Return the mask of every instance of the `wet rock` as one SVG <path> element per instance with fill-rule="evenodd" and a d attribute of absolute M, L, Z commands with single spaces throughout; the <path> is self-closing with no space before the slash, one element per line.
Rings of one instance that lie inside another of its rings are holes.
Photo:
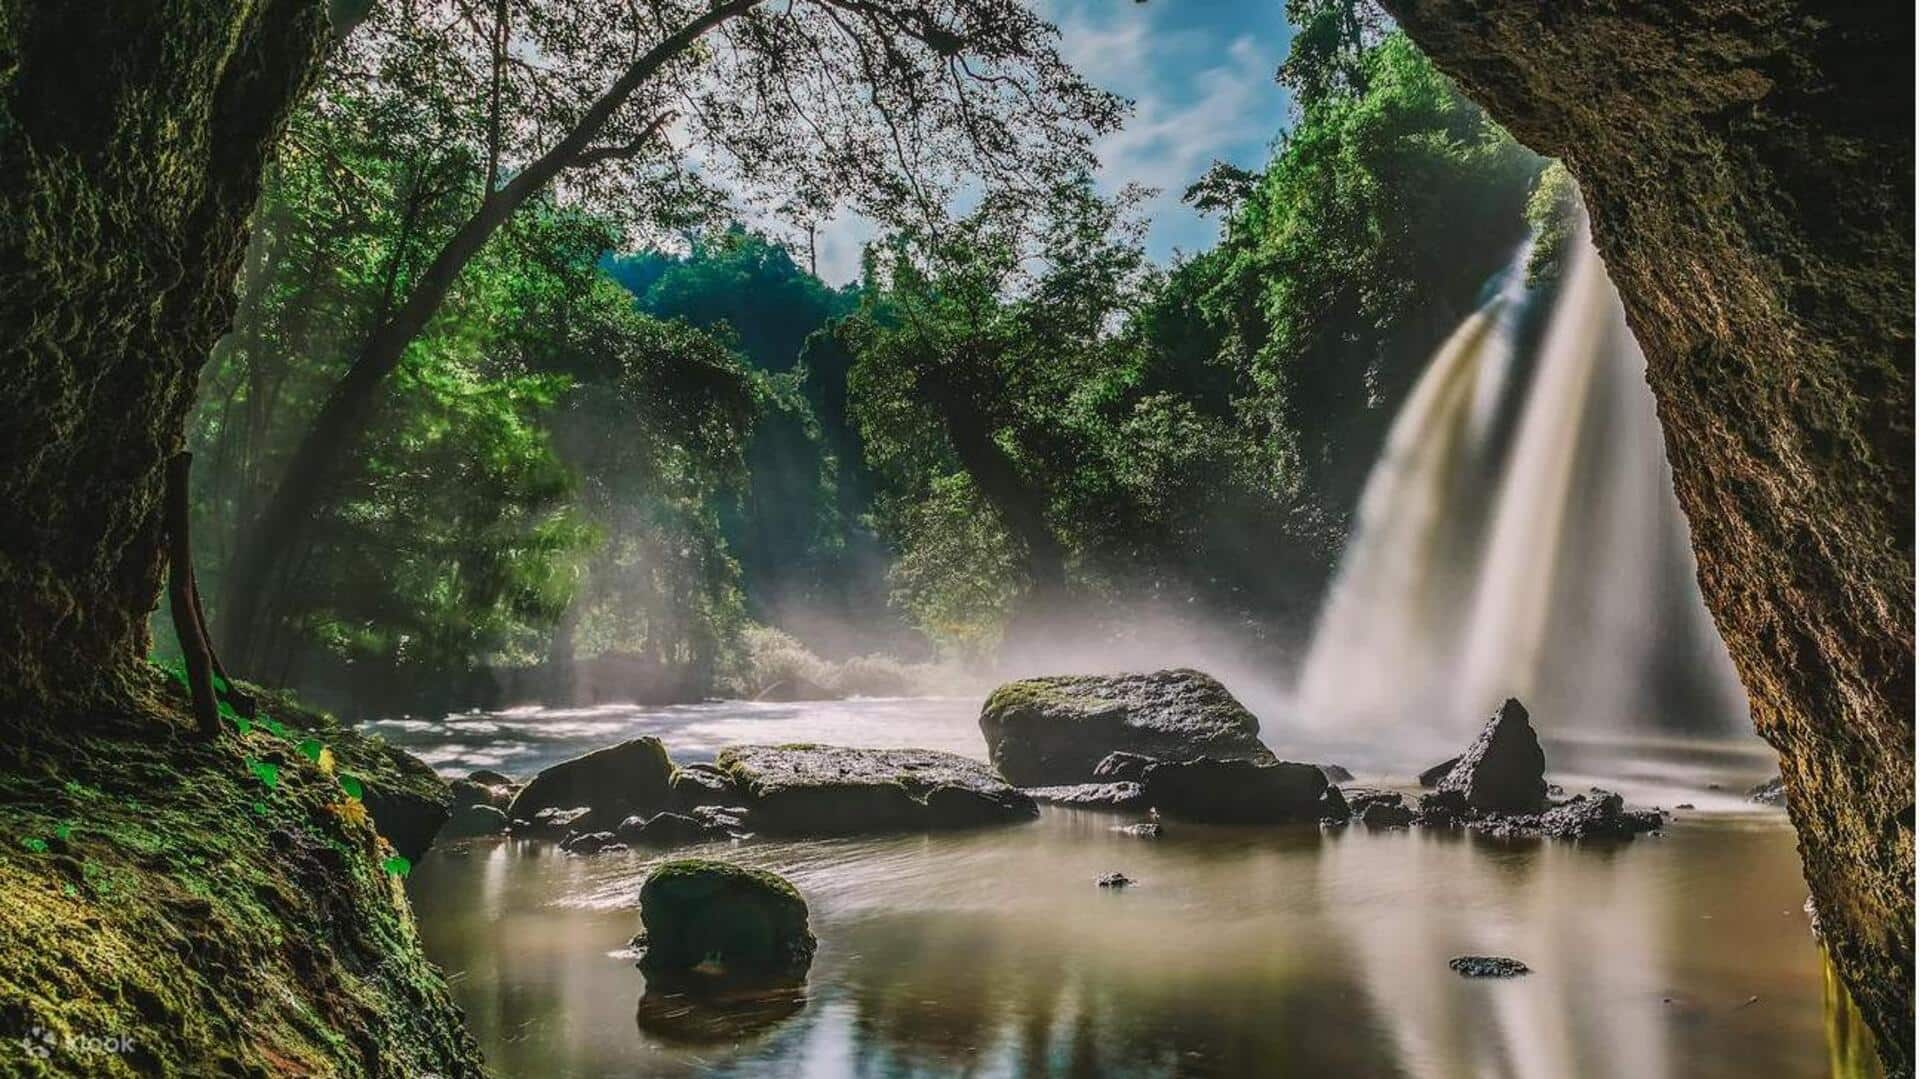
<path fill-rule="evenodd" d="M 608 831 L 578 832 L 569 836 L 560 843 L 561 849 L 569 853 L 584 855 L 627 850 L 626 845 L 619 842 L 615 833 Z"/>
<path fill-rule="evenodd" d="M 1096 780 L 1110 783 L 1117 782 L 1139 782 L 1143 780 L 1147 771 L 1159 763 L 1158 759 L 1140 754 L 1127 752 L 1115 752 L 1107 755 L 1094 768 L 1093 775 Z"/>
<path fill-rule="evenodd" d="M 1547 837 L 1569 839 L 1590 839 L 1601 838 L 1624 839 L 1660 829 L 1664 823 L 1663 815 L 1657 810 L 1627 809 L 1621 796 L 1610 791 L 1591 796 L 1579 796 L 1540 815 L 1540 832 Z"/>
<path fill-rule="evenodd" d="M 1409 827 L 1415 820 L 1415 812 L 1402 801 L 1389 802 L 1385 801 L 1375 801 L 1366 805 L 1359 815 L 1360 821 L 1370 829 L 1384 829 Z"/>
<path fill-rule="evenodd" d="M 1503 837 L 1539 837 L 1576 840 L 1597 839 L 1626 839 L 1661 828 L 1665 818 L 1658 810 L 1628 809 L 1619 795 L 1597 789 L 1591 795 L 1580 795 L 1539 814 L 1475 814 L 1469 822 L 1476 830 Z"/>
<path fill-rule="evenodd" d="M 1459 762 L 1461 758 L 1457 756 L 1425 769 L 1418 774 L 1418 781 L 1422 787 L 1432 788 L 1438 785 L 1453 769 Z"/>
<path fill-rule="evenodd" d="M 668 809 L 682 812 L 702 805 L 745 805 L 746 798 L 734 787 L 731 777 L 712 764 L 697 763 L 675 767 L 669 779 Z"/>
<path fill-rule="evenodd" d="M 1164 814 L 1192 820 L 1228 824 L 1255 824 L 1317 820 L 1327 782 L 1316 766 L 1292 762 L 1202 758 L 1190 761 L 1161 763 L 1149 771 L 1144 785 L 1148 803 Z"/>
<path fill-rule="evenodd" d="M 1464 795 L 1458 791 L 1434 791 L 1422 795 L 1418 804 L 1416 821 L 1424 827 L 1452 827 L 1458 825 L 1469 812 Z"/>
<path fill-rule="evenodd" d="M 1746 793 L 1748 801 L 1767 806 L 1781 806 L 1785 804 L 1784 782 L 1780 776 L 1776 776 L 1749 789 Z"/>
<path fill-rule="evenodd" d="M 751 976 L 800 977 L 814 956 L 816 941 L 808 926 L 807 904 L 791 883 L 774 873 L 714 860 L 684 859 L 664 863 L 653 870 L 639 892 L 646 951 L 639 964 L 648 975 L 698 972 L 715 976 Z"/>
<path fill-rule="evenodd" d="M 1123 811 L 1135 811 L 1149 808 L 1145 788 L 1138 782 L 1102 782 L 1059 786 L 1023 788 L 1023 792 L 1038 803 L 1058 805 L 1072 808 Z"/>
<path fill-rule="evenodd" d="M 1118 872 L 1111 872 L 1098 877 L 1095 883 L 1102 888 L 1121 889 L 1134 885 L 1135 881 Z"/>
<path fill-rule="evenodd" d="M 501 834 L 507 831 L 508 821 L 504 813 L 492 805 L 470 804 L 456 808 L 436 839 L 442 841 L 452 839 Z"/>
<path fill-rule="evenodd" d="M 1353 772 L 1338 764 L 1323 763 L 1318 766 L 1329 783 L 1342 783 L 1351 781 L 1355 778 Z"/>
<path fill-rule="evenodd" d="M 451 810 L 443 795 L 438 797 L 421 794 L 410 786 L 391 786 L 363 779 L 363 803 L 379 834 L 386 839 L 396 852 L 412 861 L 418 861 L 430 847 L 434 838 L 450 818 Z"/>
<path fill-rule="evenodd" d="M 1675 809 L 1684 810 L 1693 810 L 1697 808 L 1693 803 L 1685 802 L 1680 802 L 1675 805 Z"/>
<path fill-rule="evenodd" d="M 716 836 L 725 836 L 731 838 L 742 838 L 749 834 L 746 829 L 746 808 L 737 806 L 700 806 L 689 810 L 688 814 L 703 824 Z"/>
<path fill-rule="evenodd" d="M 488 787 L 518 787 L 517 781 L 503 773 L 489 769 L 478 769 L 469 773 L 466 778 L 475 783 Z"/>
<path fill-rule="evenodd" d="M 502 787 L 490 787 L 469 779 L 457 779 L 450 782 L 451 808 L 456 814 L 460 809 L 470 806 L 488 806 L 504 811 L 512 803 L 513 791 Z"/>
<path fill-rule="evenodd" d="M 1039 814 L 1034 801 L 978 762 L 955 754 L 916 749 L 871 749 L 813 745 L 751 746 L 725 748 L 715 763 L 745 798 L 748 824 L 757 832 L 787 835 L 845 835 L 952 828 L 1031 820 Z"/>
<path fill-rule="evenodd" d="M 673 766 L 659 738 L 645 737 L 622 742 L 555 765 L 539 773 L 514 798 L 506 813 L 511 818 L 533 820 L 542 809 L 588 806 L 610 825 L 632 814 L 648 815 L 666 807 Z"/>
<path fill-rule="evenodd" d="M 1320 807 L 1319 818 L 1323 823 L 1339 824 L 1347 822 L 1352 817 L 1352 809 L 1339 787 L 1329 784 L 1323 793 Z"/>
<path fill-rule="evenodd" d="M 551 807 L 538 811 L 530 818 L 510 817 L 509 829 L 514 835 L 532 838 L 561 838 L 575 831 L 594 830 L 583 826 L 588 823 L 592 811 L 587 806 L 566 808 Z"/>
<path fill-rule="evenodd" d="M 1163 833 L 1162 827 L 1159 823 L 1149 821 L 1117 826 L 1113 830 L 1119 833 L 1138 838 L 1149 839 L 1156 839 L 1161 837 Z"/>
<path fill-rule="evenodd" d="M 984 704 L 979 722 L 994 766 L 1011 781 L 1023 786 L 1052 786 L 1082 783 L 1095 778 L 1095 768 L 1112 753 L 1124 752 L 1165 761 L 1198 758 L 1272 760 L 1272 754 L 1258 739 L 1258 720 L 1216 680 L 1195 670 L 1169 670 L 1116 676 L 1058 676 L 1010 682 L 998 688 Z"/>
<path fill-rule="evenodd" d="M 1471 809 L 1500 812 L 1530 812 L 1540 810 L 1546 801 L 1545 758 L 1524 706 L 1510 697 L 1487 723 L 1475 741 L 1437 785 L 1438 789 L 1460 791 Z"/>
<path fill-rule="evenodd" d="M 1531 970 L 1527 965 L 1517 959 L 1499 956 L 1469 956 L 1458 956 L 1449 961 L 1449 967 L 1461 976 L 1471 978 L 1506 978 L 1530 974 Z"/>
<path fill-rule="evenodd" d="M 726 835 L 697 817 L 671 812 L 662 812 L 649 817 L 631 816 L 622 821 L 616 832 L 619 838 L 630 843 L 658 847 L 668 847 L 700 842 Z"/>

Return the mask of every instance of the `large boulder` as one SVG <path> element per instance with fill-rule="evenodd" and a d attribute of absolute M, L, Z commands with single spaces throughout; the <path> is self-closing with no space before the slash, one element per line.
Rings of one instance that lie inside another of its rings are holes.
<path fill-rule="evenodd" d="M 809 929 L 807 904 L 791 883 L 774 873 L 714 860 L 688 859 L 665 862 L 654 869 L 639 891 L 645 951 L 639 965 L 650 974 L 672 975 L 694 971 L 734 977 L 801 976 L 810 964 L 817 944 Z"/>
<path fill-rule="evenodd" d="M 1038 811 L 1033 801 L 979 762 L 955 754 L 917 749 L 869 749 L 800 744 L 727 747 L 714 762 L 745 800 L 748 826 L 757 831 L 785 835 L 843 835 L 965 827 L 1034 819 Z"/>
<path fill-rule="evenodd" d="M 1322 797 L 1328 785 L 1318 766 L 1293 762 L 1202 758 L 1197 760 L 1161 763 L 1146 772 L 1144 783 L 1147 801 L 1163 814 L 1199 821 L 1228 824 L 1258 824 L 1317 820 L 1323 809 Z"/>
<path fill-rule="evenodd" d="M 1487 723 L 1478 737 L 1437 786 L 1440 791 L 1460 791 L 1470 809 L 1492 812 L 1523 813 L 1538 811 L 1546 804 L 1545 758 L 1524 706 L 1510 697 Z"/>
<path fill-rule="evenodd" d="M 985 701 L 979 722 L 994 766 L 1011 781 L 1022 786 L 1048 786 L 1084 783 L 1094 779 L 1097 765 L 1116 751 L 1169 761 L 1199 758 L 1272 760 L 1272 754 L 1258 738 L 1258 720 L 1215 679 L 1199 671 L 1178 669 L 1116 676 L 1059 676 L 1028 679 L 1002 685 Z"/>
<path fill-rule="evenodd" d="M 595 819 L 610 827 L 632 814 L 650 815 L 664 807 L 668 799 L 673 765 L 659 738 L 643 737 L 619 743 L 552 766 L 539 773 L 517 793 L 506 812 L 509 819 L 533 821 L 542 810 L 584 807 L 593 810 Z"/>

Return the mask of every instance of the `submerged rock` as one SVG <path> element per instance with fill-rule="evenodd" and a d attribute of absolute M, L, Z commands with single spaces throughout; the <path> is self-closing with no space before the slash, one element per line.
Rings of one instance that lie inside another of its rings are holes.
<path fill-rule="evenodd" d="M 1072 808 L 1126 811 L 1137 811 L 1148 807 L 1145 789 L 1139 782 L 1102 782 L 1059 786 L 1023 788 L 1023 792 L 1038 803 L 1058 805 Z"/>
<path fill-rule="evenodd" d="M 1323 763 L 1318 766 L 1329 783 L 1338 783 L 1349 782 L 1355 778 L 1353 773 L 1349 769 L 1337 764 Z"/>
<path fill-rule="evenodd" d="M 574 832 L 596 830 L 588 826 L 593 812 L 586 806 L 565 808 L 551 807 L 538 811 L 530 818 L 512 818 L 509 823 L 510 832 L 518 836 L 555 839 L 562 838 Z"/>
<path fill-rule="evenodd" d="M 1546 802 L 1545 758 L 1524 706 L 1510 697 L 1487 723 L 1475 741 L 1438 783 L 1438 789 L 1462 792 L 1470 809 L 1503 812 L 1529 812 L 1541 809 Z"/>
<path fill-rule="evenodd" d="M 1596 788 L 1591 795 L 1580 795 L 1539 814 L 1479 814 L 1470 821 L 1471 826 L 1486 833 L 1506 837 L 1537 836 L 1560 839 L 1626 839 L 1661 828 L 1666 820 L 1658 809 L 1629 809 L 1619 795 Z"/>
<path fill-rule="evenodd" d="M 1370 802 L 1359 814 L 1359 818 L 1365 826 L 1375 829 L 1402 828 L 1407 827 L 1414 823 L 1416 816 L 1413 809 L 1404 804 L 1404 800 Z"/>
<path fill-rule="evenodd" d="M 1117 826 L 1113 830 L 1119 833 L 1138 838 L 1151 839 L 1161 838 L 1163 831 L 1162 827 L 1159 823 L 1149 821 Z"/>
<path fill-rule="evenodd" d="M 1424 770 L 1418 774 L 1418 782 L 1423 787 L 1432 788 L 1438 785 L 1453 769 L 1459 762 L 1461 758 L 1457 756 L 1443 761 Z"/>
<path fill-rule="evenodd" d="M 804 745 L 730 747 L 719 754 L 715 765 L 744 797 L 748 822 L 756 831 L 789 835 L 843 835 L 966 827 L 1031 820 L 1039 813 L 1032 798 L 1015 789 L 981 763 L 955 754 L 919 749 L 868 749 Z"/>
<path fill-rule="evenodd" d="M 451 780 L 449 787 L 451 798 L 451 807 L 455 812 L 467 806 L 489 806 L 504 812 L 510 805 L 514 796 L 514 789 L 506 785 L 486 785 L 469 778 Z"/>
<path fill-rule="evenodd" d="M 618 837 L 611 831 L 576 832 L 561 842 L 560 848 L 568 853 L 586 855 L 627 850 L 626 845 L 618 841 Z"/>
<path fill-rule="evenodd" d="M 1148 803 L 1164 814 L 1193 820 L 1229 824 L 1255 824 L 1318 820 L 1327 783 L 1323 774 L 1313 765 L 1291 762 L 1201 758 L 1197 760 L 1161 763 L 1148 771 L 1144 785 Z"/>
<path fill-rule="evenodd" d="M 539 773 L 515 796 L 507 812 L 509 818 L 533 820 L 543 809 L 588 806 L 610 825 L 632 814 L 649 814 L 664 808 L 670 791 L 670 777 L 675 770 L 659 738 L 645 737 L 625 741 L 552 766 Z"/>
<path fill-rule="evenodd" d="M 1530 968 L 1520 960 L 1499 956 L 1460 956 L 1449 960 L 1449 967 L 1463 977 L 1476 978 L 1505 978 L 1531 974 Z"/>
<path fill-rule="evenodd" d="M 700 842 L 716 838 L 722 838 L 727 834 L 724 830 L 693 816 L 671 812 L 661 812 L 649 818 L 636 815 L 626 818 L 616 830 L 616 834 L 624 841 L 650 846 L 667 847 Z"/>
<path fill-rule="evenodd" d="M 771 872 L 714 860 L 683 859 L 656 866 L 639 891 L 646 950 L 638 965 L 650 975 L 695 972 L 717 976 L 768 976 L 796 978 L 804 974 L 815 953 L 816 941 L 808 926 L 808 909 L 803 898 L 790 882 Z"/>
<path fill-rule="evenodd" d="M 1781 806 L 1785 804 L 1785 791 L 1782 777 L 1776 776 L 1749 789 L 1746 793 L 1748 801 L 1767 806 Z"/>
<path fill-rule="evenodd" d="M 1102 888 L 1119 889 L 1131 886 L 1135 881 L 1118 872 L 1111 872 L 1096 878 L 1096 885 Z"/>
<path fill-rule="evenodd" d="M 1023 786 L 1048 786 L 1081 783 L 1095 778 L 1096 767 L 1112 753 L 1121 752 L 1162 760 L 1179 760 L 1204 756 L 1223 759 L 1272 760 L 1272 753 L 1258 740 L 1258 720 L 1215 679 L 1198 671 L 1183 669 L 1116 676 L 1057 676 L 1010 682 L 998 688 L 984 704 L 979 722 L 994 766 L 1008 779 Z"/>
<path fill-rule="evenodd" d="M 647 976 L 646 989 L 637 1006 L 635 1020 L 637 1028 L 649 1037 L 670 1044 L 691 1046 L 732 1045 L 766 1032 L 799 1012 L 807 1002 L 803 985 L 790 978 L 715 978 L 655 971 Z"/>

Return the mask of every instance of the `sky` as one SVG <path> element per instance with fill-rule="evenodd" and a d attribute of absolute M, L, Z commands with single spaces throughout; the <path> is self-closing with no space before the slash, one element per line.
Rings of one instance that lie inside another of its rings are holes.
<path fill-rule="evenodd" d="M 1166 263 L 1176 250 L 1201 251 L 1215 243 L 1218 224 L 1180 203 L 1180 194 L 1218 158 L 1249 169 L 1265 165 L 1273 139 L 1290 116 L 1289 94 L 1272 80 L 1292 37 L 1280 0 L 1036 0 L 1041 11 L 1062 30 L 1062 53 L 1093 83 L 1135 101 L 1134 110 L 1124 129 L 1101 140 L 1099 184 L 1109 195 L 1129 182 L 1159 190 L 1143 209 L 1150 223 L 1148 253 Z M 818 273 L 831 284 L 843 284 L 857 278 L 861 246 L 875 233 L 870 223 L 848 215 L 827 224 L 817 238 Z"/>

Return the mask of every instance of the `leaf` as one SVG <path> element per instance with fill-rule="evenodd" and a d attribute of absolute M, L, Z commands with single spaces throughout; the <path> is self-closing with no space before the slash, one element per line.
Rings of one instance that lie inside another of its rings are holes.
<path fill-rule="evenodd" d="M 263 784 L 270 788 L 276 788 L 279 781 L 279 767 L 271 762 L 250 759 L 247 763 L 250 770 Z"/>
<path fill-rule="evenodd" d="M 48 849 L 47 843 L 42 839 L 38 837 L 28 837 L 23 839 L 22 843 L 25 848 L 34 853 L 45 853 Z"/>
<path fill-rule="evenodd" d="M 391 874 L 404 878 L 410 873 L 412 863 L 404 856 L 396 854 L 386 859 L 382 864 L 383 868 Z"/>
<path fill-rule="evenodd" d="M 326 748 L 318 739 L 309 738 L 302 741 L 297 748 L 300 753 L 311 761 L 318 762 Z"/>
<path fill-rule="evenodd" d="M 335 767 L 335 756 L 330 748 L 322 747 L 316 762 L 321 771 L 331 774 Z"/>
<path fill-rule="evenodd" d="M 267 805 L 259 801 L 254 801 L 251 807 L 254 812 L 261 816 L 266 816 L 269 811 Z"/>
<path fill-rule="evenodd" d="M 349 798 L 337 803 L 326 805 L 327 810 L 335 814 L 344 825 L 356 827 L 366 824 L 370 821 L 363 803 L 356 799 Z"/>
<path fill-rule="evenodd" d="M 217 693 L 224 694 L 228 692 L 231 688 L 228 682 L 217 673 L 213 673 L 211 676 L 213 687 Z"/>
<path fill-rule="evenodd" d="M 256 722 L 277 737 L 288 738 L 287 728 L 282 723 L 261 712 L 256 717 Z"/>
<path fill-rule="evenodd" d="M 69 840 L 72 830 L 72 825 L 64 822 L 57 826 L 54 833 L 57 838 L 63 841 Z"/>
<path fill-rule="evenodd" d="M 364 795 L 364 788 L 359 778 L 343 773 L 338 776 L 339 785 L 348 796 L 355 799 L 362 799 Z"/>
<path fill-rule="evenodd" d="M 238 732 L 243 735 L 249 733 L 252 728 L 252 723 L 245 718 L 237 715 L 230 715 L 229 717 Z"/>

